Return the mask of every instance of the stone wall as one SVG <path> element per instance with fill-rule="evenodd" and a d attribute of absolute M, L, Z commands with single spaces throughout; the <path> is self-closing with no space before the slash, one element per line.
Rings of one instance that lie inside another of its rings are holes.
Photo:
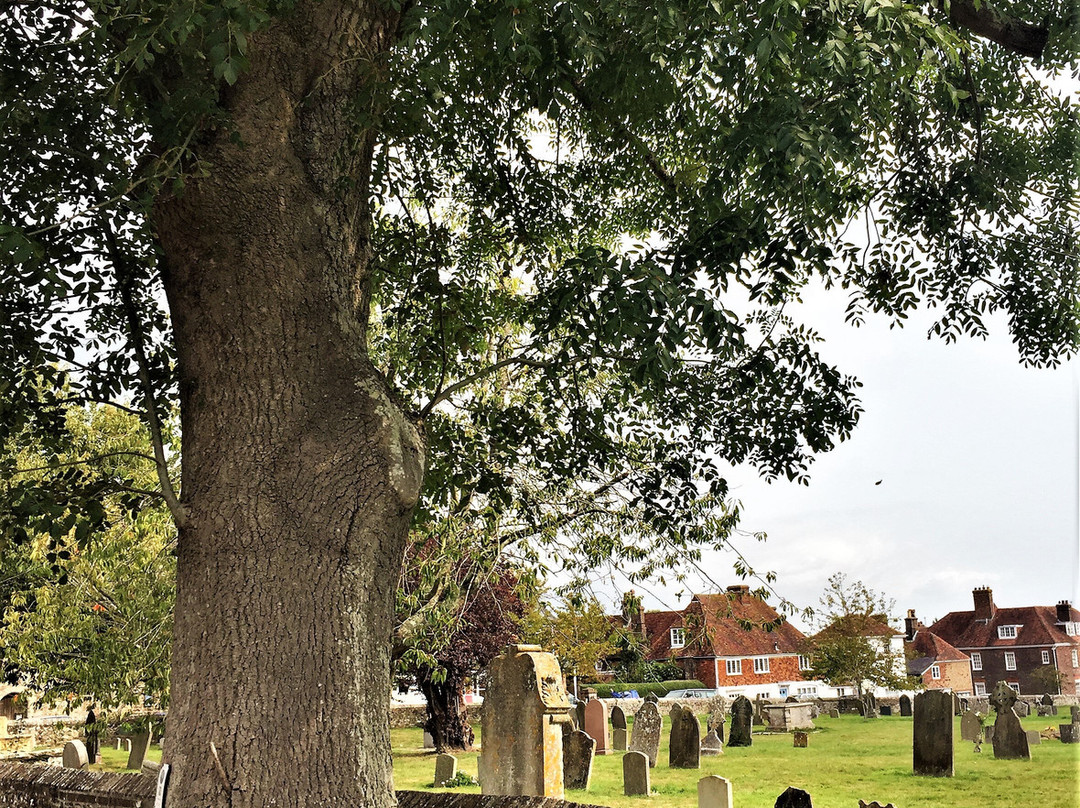
<path fill-rule="evenodd" d="M 83 771 L 55 766 L 0 762 L 0 808 L 148 808 L 153 805 L 156 786 L 155 778 L 134 774 Z"/>
<path fill-rule="evenodd" d="M 449 793 L 436 793 L 412 791 L 397 791 L 398 808 L 567 808 L 572 805 L 581 808 L 598 808 L 587 804 L 575 803 L 553 798 Z"/>
<path fill-rule="evenodd" d="M 393 706 L 390 711 L 390 728 L 410 728 L 422 725 L 426 717 L 426 705 L 421 705 Z M 473 704 L 466 707 L 466 712 L 470 724 L 480 724 L 482 704 Z"/>

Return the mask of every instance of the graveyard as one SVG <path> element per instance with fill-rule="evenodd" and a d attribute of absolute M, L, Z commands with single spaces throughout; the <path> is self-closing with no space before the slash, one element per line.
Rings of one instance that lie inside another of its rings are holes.
<path fill-rule="evenodd" d="M 595 756 L 589 790 L 567 789 L 566 800 L 622 808 L 696 808 L 698 779 L 716 774 L 731 781 L 735 808 L 773 808 L 777 797 L 790 785 L 810 792 L 815 808 L 857 808 L 860 799 L 907 808 L 990 808 L 1005 804 L 1059 808 L 1075 808 L 1080 787 L 1080 744 L 1064 744 L 1053 738 L 1032 747 L 1030 760 L 996 760 L 988 742 L 977 755 L 973 743 L 961 740 L 960 717 L 954 718 L 954 777 L 917 777 L 912 774 L 912 717 L 886 716 L 871 720 L 855 715 L 815 718 L 816 729 L 809 732 L 807 749 L 794 748 L 791 733 L 767 733 L 756 726 L 751 747 L 724 748 L 722 756 L 701 758 L 699 770 L 668 767 L 669 716 L 664 715 L 657 766 L 651 769 L 651 792 L 649 798 L 623 796 L 622 752 Z M 392 730 L 395 784 L 398 789 L 446 791 L 432 788 L 436 754 L 423 746 L 421 729 Z M 1039 730 L 1058 725 L 1058 719 L 1033 715 L 1020 719 L 1024 730 Z M 476 778 L 478 752 L 458 754 L 458 771 Z M 460 793 L 479 793 L 479 786 L 463 786 L 448 790 Z M 480 726 L 476 726 L 477 742 L 482 745 Z M 698 716 L 704 738 L 704 716 Z"/>

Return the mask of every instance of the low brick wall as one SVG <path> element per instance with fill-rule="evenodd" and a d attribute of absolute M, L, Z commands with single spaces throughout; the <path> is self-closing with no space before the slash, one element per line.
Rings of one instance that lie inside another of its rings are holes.
<path fill-rule="evenodd" d="M 551 798 L 448 793 L 435 793 L 415 791 L 397 791 L 398 808 L 565 808 L 570 805 L 580 808 L 598 808 L 588 804 L 576 803 Z"/>
<path fill-rule="evenodd" d="M 150 808 L 153 804 L 157 779 L 140 775 L 84 771 L 40 764 L 27 764 L 4 762 L 0 764 L 0 808 Z"/>

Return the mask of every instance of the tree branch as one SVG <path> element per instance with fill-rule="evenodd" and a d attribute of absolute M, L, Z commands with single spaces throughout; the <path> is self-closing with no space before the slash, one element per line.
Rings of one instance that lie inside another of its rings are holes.
<path fill-rule="evenodd" d="M 977 3 L 973 0 L 951 0 L 949 7 L 949 15 L 950 23 L 958 27 L 966 28 L 976 35 L 994 42 L 1011 51 L 1030 58 L 1037 58 L 1042 55 L 1048 40 L 1048 30 L 1045 25 L 1039 26 L 1029 24 L 1009 16 L 985 3 Z"/>

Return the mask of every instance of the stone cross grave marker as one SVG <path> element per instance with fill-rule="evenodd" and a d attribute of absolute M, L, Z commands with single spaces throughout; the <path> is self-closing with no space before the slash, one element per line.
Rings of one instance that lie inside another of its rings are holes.
<path fill-rule="evenodd" d="M 597 744 L 594 738 L 584 731 L 576 730 L 563 736 L 564 748 L 563 752 L 564 762 L 564 786 L 568 789 L 588 789 L 590 784 L 594 757 Z"/>
<path fill-rule="evenodd" d="M 910 717 L 912 713 L 911 699 L 907 694 L 902 694 L 899 700 L 899 714 L 903 717 Z"/>
<path fill-rule="evenodd" d="M 803 790 L 792 787 L 788 787 L 777 799 L 773 808 L 813 808 L 811 798 L 809 793 Z"/>
<path fill-rule="evenodd" d="M 1017 699 L 1017 694 L 1004 681 L 999 681 L 994 689 L 991 701 L 997 713 L 992 741 L 995 758 L 1006 759 L 1030 759 L 1030 752 L 1026 736 L 1019 719 L 1012 708 Z"/>
<path fill-rule="evenodd" d="M 730 780 L 714 775 L 710 775 L 700 779 L 698 783 L 698 808 L 733 808 L 733 794 Z"/>
<path fill-rule="evenodd" d="M 479 777 L 483 794 L 564 798 L 562 725 L 569 721 L 569 697 L 565 691 L 558 662 L 554 656 L 533 645 L 512 645 L 490 663 L 488 670 L 488 686 L 482 713 L 482 750 L 479 761 Z"/>
<path fill-rule="evenodd" d="M 700 765 L 700 725 L 696 716 L 690 708 L 684 708 L 677 704 L 671 709 L 671 729 L 669 741 L 669 764 L 670 768 L 691 769 L 697 769 Z"/>
<path fill-rule="evenodd" d="M 610 754 L 611 745 L 608 709 L 604 702 L 597 698 L 592 698 L 585 704 L 585 724 L 584 729 L 587 734 L 596 741 L 595 755 L 601 755 Z"/>
<path fill-rule="evenodd" d="M 932 690 L 916 694 L 913 705 L 913 769 L 915 774 L 923 776 L 952 777 L 954 773 L 953 754 L 953 715 L 951 694 L 940 690 Z"/>
<path fill-rule="evenodd" d="M 631 796 L 648 795 L 650 790 L 650 761 L 647 755 L 638 751 L 628 751 L 622 759 L 624 784 L 624 795 Z"/>
<path fill-rule="evenodd" d="M 85 744 L 80 740 L 70 740 L 65 745 L 63 749 L 62 761 L 64 768 L 77 769 L 81 770 L 86 768 L 88 764 L 88 754 Z"/>
<path fill-rule="evenodd" d="M 649 766 L 654 767 L 658 756 L 662 724 L 662 719 L 656 703 L 646 701 L 636 714 L 629 746 L 630 750 L 644 753 L 649 761 Z"/>
<path fill-rule="evenodd" d="M 727 710 L 727 700 L 722 696 L 716 696 L 710 701 L 709 708 L 709 712 L 706 725 L 707 731 L 715 731 L 721 742 L 724 742 L 725 734 L 724 735 Z"/>
<path fill-rule="evenodd" d="M 718 756 L 723 754 L 723 742 L 715 730 L 711 730 L 701 742 L 700 751 L 700 756 Z"/>
<path fill-rule="evenodd" d="M 728 748 L 737 747 L 747 747 L 752 745 L 752 737 L 751 733 L 753 706 L 745 696 L 738 696 L 732 706 L 732 720 L 727 744 Z"/>
<path fill-rule="evenodd" d="M 436 759 L 434 779 L 434 787 L 442 787 L 448 782 L 454 780 L 457 775 L 458 760 L 453 754 L 443 754 L 437 755 Z"/>

